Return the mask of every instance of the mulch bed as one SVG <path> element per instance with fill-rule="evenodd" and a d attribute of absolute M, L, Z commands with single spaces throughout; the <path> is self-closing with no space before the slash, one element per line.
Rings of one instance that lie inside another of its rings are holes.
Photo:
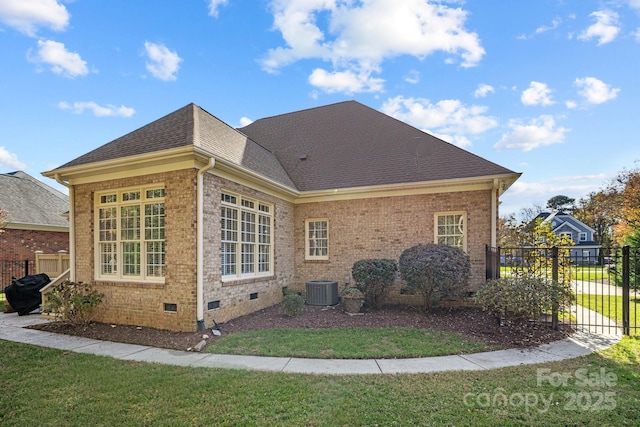
<path fill-rule="evenodd" d="M 465 336 L 473 337 L 485 343 L 492 350 L 512 348 L 527 348 L 562 339 L 573 331 L 565 326 L 556 331 L 545 324 L 511 321 L 501 326 L 496 317 L 477 308 L 435 309 L 428 313 L 411 306 L 387 306 L 380 310 L 367 312 L 359 315 L 350 315 L 343 312 L 340 306 L 324 307 L 306 305 L 300 315 L 292 317 L 286 316 L 281 305 L 273 306 L 219 325 L 219 329 L 223 336 L 240 331 L 273 328 L 316 328 L 355 327 L 405 327 L 426 328 L 460 333 Z M 181 350 L 191 349 L 202 340 L 204 334 L 208 335 L 207 342 L 211 343 L 216 339 L 210 330 L 195 332 L 173 332 L 154 328 L 96 323 L 80 326 L 65 324 L 58 321 L 45 324 L 37 325 L 32 328 L 58 333 L 110 341 Z"/>

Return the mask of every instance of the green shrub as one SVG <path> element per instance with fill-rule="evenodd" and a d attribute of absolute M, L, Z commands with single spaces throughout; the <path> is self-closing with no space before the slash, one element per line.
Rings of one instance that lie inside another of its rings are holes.
<path fill-rule="evenodd" d="M 432 302 L 437 302 L 441 297 L 459 295 L 467 286 L 470 274 L 470 263 L 469 258 L 461 249 L 447 245 L 433 244 L 421 244 L 405 250 L 402 254 L 399 261 L 399 270 L 402 278 L 406 283 L 406 288 L 411 291 L 423 293 L 425 300 L 425 310 L 430 310 Z"/>
<path fill-rule="evenodd" d="M 575 298 L 570 285 L 537 277 L 507 277 L 489 281 L 477 290 L 474 300 L 486 311 L 491 311 L 502 317 L 511 317 L 529 319 L 536 319 L 546 313 L 550 313 L 555 304 L 560 311 L 568 309 Z"/>
<path fill-rule="evenodd" d="M 61 321 L 73 324 L 85 324 L 90 322 L 93 310 L 101 303 L 104 296 L 96 291 L 91 284 L 86 284 L 82 282 L 72 282 L 67 280 L 52 288 L 52 289 L 47 295 L 47 303 L 44 311 L 57 314 L 57 319 Z"/>
<path fill-rule="evenodd" d="M 367 259 L 357 261 L 352 268 L 352 275 L 356 283 L 356 287 L 363 292 L 366 302 L 371 309 L 378 309 L 384 305 L 390 289 L 393 284 L 395 278 L 395 274 L 398 270 L 396 262 L 390 259 Z"/>
<path fill-rule="evenodd" d="M 285 295 L 283 299 L 282 304 L 284 308 L 285 313 L 290 317 L 295 316 L 300 314 L 303 308 L 304 304 L 304 298 L 296 293 L 290 293 Z"/>
<path fill-rule="evenodd" d="M 350 298 L 359 298 L 364 299 L 365 295 L 356 287 L 346 287 L 341 293 L 342 298 L 343 297 Z"/>

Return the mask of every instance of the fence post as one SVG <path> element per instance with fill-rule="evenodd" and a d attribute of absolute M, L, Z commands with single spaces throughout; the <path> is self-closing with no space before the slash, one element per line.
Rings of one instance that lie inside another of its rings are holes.
<path fill-rule="evenodd" d="M 558 282 L 559 276 L 559 262 L 558 257 L 559 251 L 557 246 L 552 247 L 552 279 L 553 283 L 552 286 L 556 286 Z M 559 321 L 558 317 L 559 315 L 558 302 L 554 300 L 552 307 L 552 328 L 557 331 L 559 327 Z"/>
<path fill-rule="evenodd" d="M 630 247 L 625 245 L 622 249 L 622 290 L 623 294 L 622 311 L 623 334 L 628 336 L 630 333 Z"/>
<path fill-rule="evenodd" d="M 27 276 L 29 275 L 29 261 L 28 259 L 24 261 L 24 271 L 25 271 L 24 275 Z"/>

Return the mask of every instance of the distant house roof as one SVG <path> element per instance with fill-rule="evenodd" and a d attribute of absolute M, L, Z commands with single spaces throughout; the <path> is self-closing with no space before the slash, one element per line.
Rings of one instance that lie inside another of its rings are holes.
<path fill-rule="evenodd" d="M 52 228 L 64 231 L 69 228 L 68 220 L 64 215 L 69 209 L 69 201 L 68 196 L 21 171 L 0 174 L 0 206 L 8 215 L 8 228 L 28 229 L 41 228 Z"/>
<path fill-rule="evenodd" d="M 215 158 L 263 177 L 284 187 L 298 192 L 465 179 L 508 176 L 506 189 L 520 175 L 512 171 L 466 151 L 355 101 L 348 101 L 257 120 L 244 128 L 234 129 L 196 105 L 190 104 L 130 133 L 108 143 L 45 174 L 52 177 L 59 172 L 89 165 L 190 146 Z"/>

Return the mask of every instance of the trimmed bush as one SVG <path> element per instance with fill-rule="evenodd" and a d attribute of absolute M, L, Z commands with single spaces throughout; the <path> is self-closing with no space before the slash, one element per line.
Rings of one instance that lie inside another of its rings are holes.
<path fill-rule="evenodd" d="M 535 320 L 546 313 L 550 313 L 555 304 L 560 311 L 568 310 L 575 297 L 570 285 L 537 277 L 506 277 L 490 281 L 478 289 L 474 298 L 477 303 L 486 311 L 490 311 L 501 317 L 510 317 Z"/>
<path fill-rule="evenodd" d="M 405 250 L 402 254 L 399 261 L 399 270 L 402 278 L 406 283 L 406 287 L 411 291 L 424 293 L 424 309 L 429 311 L 433 302 L 437 302 L 444 296 L 457 296 L 467 287 L 470 274 L 470 263 L 469 258 L 461 249 L 447 245 L 433 244 L 421 244 Z"/>
<path fill-rule="evenodd" d="M 296 293 L 292 294 L 290 293 L 285 295 L 282 302 L 283 307 L 286 314 L 291 317 L 295 316 L 300 314 L 303 308 L 304 304 L 304 298 Z"/>
<path fill-rule="evenodd" d="M 383 306 L 386 301 L 390 289 L 393 284 L 395 278 L 395 274 L 398 270 L 396 262 L 390 259 L 368 259 L 355 262 L 352 268 L 352 275 L 355 281 L 355 286 L 364 294 L 367 305 L 373 309 L 377 309 Z"/>

